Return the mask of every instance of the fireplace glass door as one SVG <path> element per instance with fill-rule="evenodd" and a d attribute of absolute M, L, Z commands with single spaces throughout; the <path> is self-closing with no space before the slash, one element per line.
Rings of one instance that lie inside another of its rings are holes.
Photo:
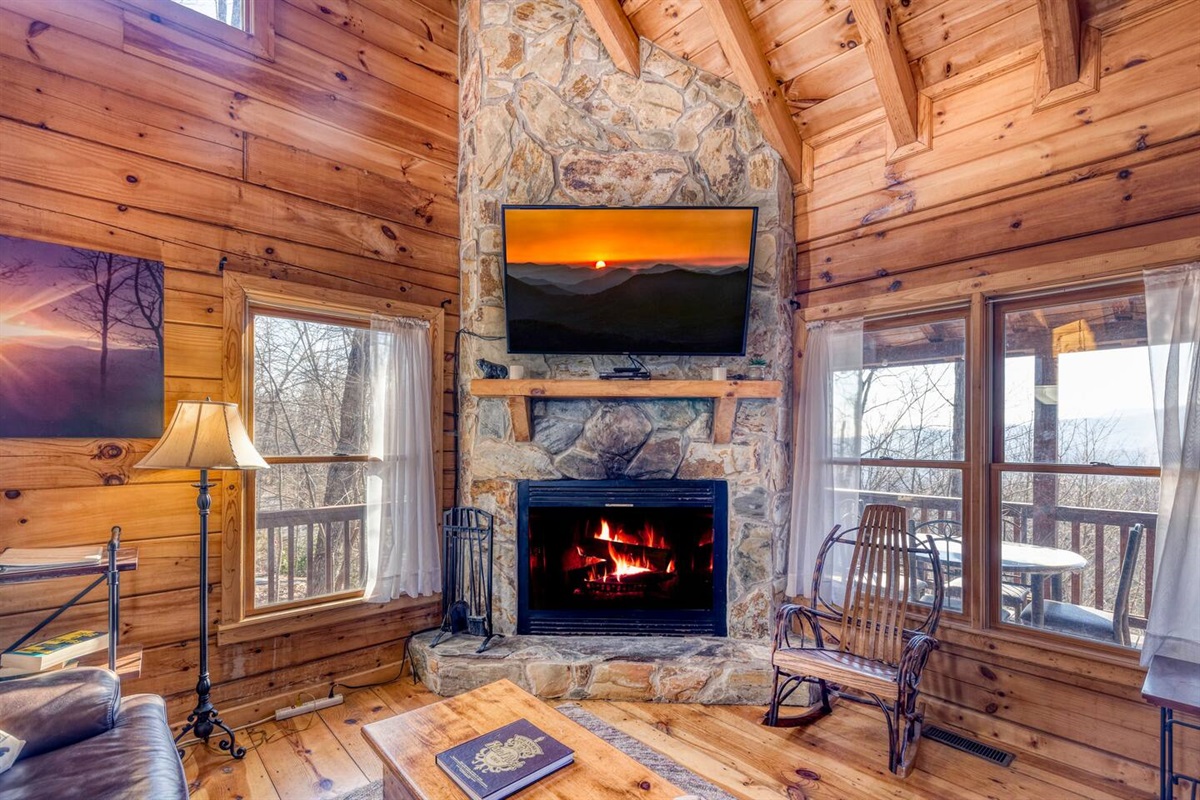
<path fill-rule="evenodd" d="M 724 634 L 725 622 L 725 484 L 711 481 L 557 481 L 526 483 L 519 492 L 522 500 L 521 519 L 520 631 L 566 633 Z"/>

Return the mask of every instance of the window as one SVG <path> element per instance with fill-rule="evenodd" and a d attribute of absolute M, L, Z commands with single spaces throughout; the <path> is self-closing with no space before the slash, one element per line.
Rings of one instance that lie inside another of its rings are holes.
<path fill-rule="evenodd" d="M 150 21 L 187 32 L 266 60 L 274 59 L 274 0 L 123 0 L 124 5 L 133 6 L 143 11 Z"/>
<path fill-rule="evenodd" d="M 246 4 L 243 0 L 170 0 L 210 18 L 243 31 L 248 29 L 248 21 L 245 16 Z"/>
<path fill-rule="evenodd" d="M 851 518 L 867 503 L 892 503 L 906 508 L 911 529 L 934 539 L 942 556 L 946 587 L 944 609 L 965 615 L 959 620 L 995 626 L 1023 635 L 1061 635 L 1134 648 L 1141 647 L 1151 597 L 1159 487 L 1158 453 L 1147 349 L 1146 308 L 1140 285 L 1126 283 L 1108 288 L 1059 292 L 1035 298 L 976 300 L 969 309 L 868 322 L 864 327 L 862 369 L 835 374 L 834 450 L 844 467 L 835 480 L 847 499 Z M 929 588 L 917 579 L 910 597 L 920 602 Z M 990 397 L 971 395 L 974 387 L 990 386 Z M 857 478 L 844 470 L 858 457 Z M 966 353 L 993 354 L 972 360 Z"/>
<path fill-rule="evenodd" d="M 374 405 L 369 377 L 372 314 L 421 320 L 431 353 L 442 353 L 443 309 L 246 275 L 227 270 L 223 275 L 225 331 L 223 372 L 225 400 L 239 403 L 257 449 L 271 465 L 269 470 L 237 475 L 225 496 L 222 536 L 221 642 L 238 642 L 375 615 L 388 608 L 406 608 L 429 600 L 403 598 L 380 604 L 364 602 L 362 594 L 369 552 L 362 546 L 368 470 L 368 411 Z M 435 431 L 441 428 L 443 375 L 436 360 L 431 364 L 429 414 Z M 432 464 L 441 464 L 441 438 L 432 440 Z M 440 491 L 441 471 L 434 471 L 435 491 Z"/>
<path fill-rule="evenodd" d="M 835 448 L 844 457 L 860 457 L 858 496 L 861 504 L 882 503 L 904 506 L 912 529 L 924 536 L 934 536 L 947 558 L 945 564 L 947 591 L 944 608 L 961 612 L 963 592 L 962 535 L 966 413 L 965 319 L 960 312 L 952 316 L 933 316 L 920 320 L 888 321 L 869 324 L 864 331 L 862 372 L 835 375 Z M 919 585 L 914 587 L 913 599 L 920 600 L 924 593 Z M 859 453 L 849 452 L 857 440 Z"/>
<path fill-rule="evenodd" d="M 251 417 L 253 441 L 272 469 L 253 476 L 254 609 L 362 590 L 365 571 L 363 534 L 368 396 L 369 332 L 362 320 L 310 318 L 252 306 L 249 331 L 253 344 Z"/>
<path fill-rule="evenodd" d="M 1147 347 L 1145 302 L 1141 293 L 1127 290 L 1006 304 L 996 307 L 993 492 L 997 497 L 992 529 L 1000 534 L 1002 583 L 1010 592 L 1002 606 L 1002 621 L 1103 641 L 1139 647 L 1149 605 L 1158 493 L 1157 447 Z"/>

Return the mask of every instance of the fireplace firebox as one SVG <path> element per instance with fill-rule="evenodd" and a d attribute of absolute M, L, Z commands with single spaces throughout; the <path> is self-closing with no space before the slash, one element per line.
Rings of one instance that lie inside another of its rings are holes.
<path fill-rule="evenodd" d="M 521 481 L 518 485 L 518 633 L 570 634 L 726 635 L 727 491 L 724 481 L 658 480 Z"/>

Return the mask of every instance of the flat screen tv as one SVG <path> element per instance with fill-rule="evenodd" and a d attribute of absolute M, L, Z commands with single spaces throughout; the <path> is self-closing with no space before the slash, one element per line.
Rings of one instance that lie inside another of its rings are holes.
<path fill-rule="evenodd" d="M 678 355 L 743 355 L 748 319 L 757 212 L 753 207 L 654 207 L 632 208 L 541 206 L 503 206 L 504 277 L 508 347 L 510 353 Z"/>

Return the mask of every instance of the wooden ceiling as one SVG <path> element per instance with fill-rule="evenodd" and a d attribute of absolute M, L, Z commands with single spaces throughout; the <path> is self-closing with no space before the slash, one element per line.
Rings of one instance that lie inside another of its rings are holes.
<path fill-rule="evenodd" d="M 1035 96 L 1048 106 L 1095 88 L 1088 48 L 1098 28 L 1119 23 L 1132 0 L 579 0 L 620 68 L 637 74 L 637 36 L 643 36 L 677 56 L 739 84 L 746 93 L 767 138 L 783 158 L 798 194 L 812 189 L 814 146 L 885 121 L 889 162 L 930 148 L 933 124 L 930 97 L 981 80 L 1013 59 L 1028 60 L 1034 52 L 1044 65 Z"/>

